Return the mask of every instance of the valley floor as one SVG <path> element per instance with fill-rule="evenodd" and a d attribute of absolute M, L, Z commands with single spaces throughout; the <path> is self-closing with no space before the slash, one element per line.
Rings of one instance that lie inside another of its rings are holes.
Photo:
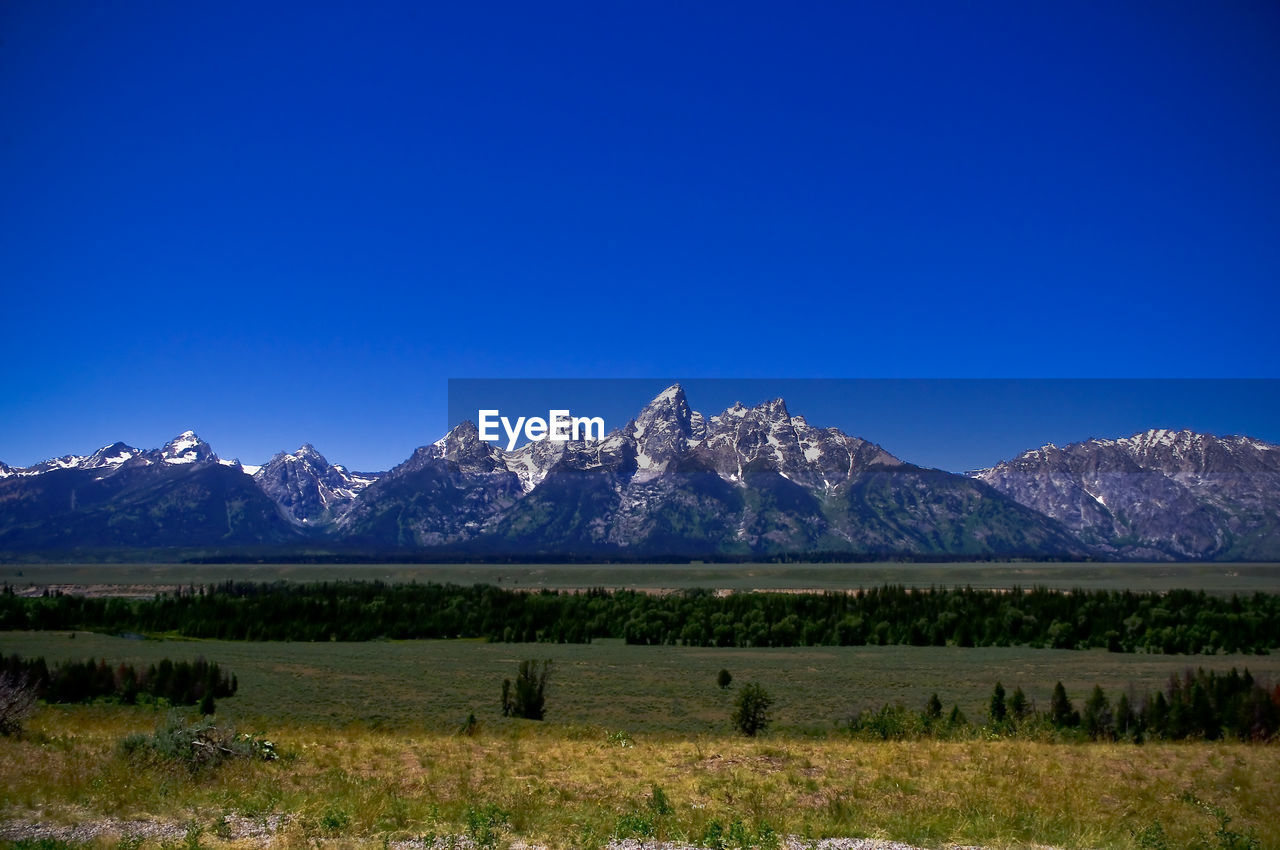
<path fill-rule="evenodd" d="M 1186 563 L 970 562 L 939 563 L 872 562 L 868 563 L 584 564 L 187 564 L 131 563 L 107 564 L 0 564 L 0 581 L 13 586 L 18 593 L 39 593 L 50 586 L 72 592 L 108 596 L 143 596 L 196 584 L 231 581 L 290 582 L 359 580 L 368 581 L 473 584 L 493 584 L 509 589 L 584 589 L 597 587 L 668 591 L 703 588 L 731 591 L 770 590 L 821 590 L 844 591 L 895 583 L 910 587 L 971 586 L 975 588 L 1046 587 L 1060 589 L 1159 591 L 1182 587 L 1220 595 L 1280 592 L 1280 563 L 1255 562 L 1239 563 L 1191 562 Z"/>
<path fill-rule="evenodd" d="M 176 764 L 124 753 L 118 743 L 127 733 L 151 731 L 157 716 L 148 710 L 110 706 L 39 709 L 23 738 L 0 738 L 0 838 L 58 837 L 109 846 L 247 845 L 334 846 L 507 846 L 598 847 L 624 838 L 707 846 L 777 847 L 783 839 L 879 838 L 928 848 L 954 844 L 990 847 L 1156 847 L 1225 846 L 1223 835 L 1249 836 L 1263 847 L 1280 847 L 1280 786 L 1275 747 L 1229 743 L 1147 744 L 1067 744 L 1009 740 L 866 742 L 831 733 L 823 737 L 631 734 L 590 726 L 552 726 L 528 722 L 481 726 L 474 736 L 443 732 L 382 731 L 287 723 L 268 731 L 282 758 L 274 762 L 233 760 L 195 774 Z"/>
<path fill-rule="evenodd" d="M 277 762 L 234 760 L 202 773 L 121 750 L 129 734 L 150 734 L 165 717 L 158 709 L 112 705 L 41 706 L 20 737 L 0 737 L 0 844 L 47 850 L 84 844 L 103 847 L 399 847 L 403 850 L 516 850 L 526 846 L 658 850 L 660 841 L 723 850 L 809 850 L 871 850 L 853 838 L 903 842 L 889 847 L 1280 848 L 1280 748 L 1224 742 L 1113 744 L 987 739 L 870 742 L 851 738 L 843 727 L 857 712 L 896 702 L 918 711 L 932 692 L 981 724 L 994 683 L 1022 688 L 1042 710 L 1059 679 L 1079 707 L 1094 684 L 1141 697 L 1188 668 L 1246 669 L 1266 683 L 1280 682 L 1280 656 L 1174 656 L 1042 649 L 883 646 L 733 649 L 627 645 L 617 640 L 573 645 L 430 641 L 267 643 L 125 638 L 80 632 L 0 632 L 0 652 L 56 661 L 98 659 L 139 665 L 204 657 L 239 677 L 238 694 L 217 704 L 217 722 L 270 737 L 282 757 Z M 1123 565 L 971 565 L 951 583 L 1160 584 L 1228 592 L 1237 580 L 1274 592 L 1280 567 L 1150 565 L 1133 574 Z M 857 578 L 876 585 L 892 575 L 926 587 L 948 566 L 744 566 L 634 569 L 662 587 L 846 587 Z M 368 578 L 389 567 L 121 567 L 98 566 L 7 577 L 10 582 L 135 583 L 148 596 L 157 586 L 231 578 L 313 580 L 340 568 Z M 546 722 L 514 721 L 500 714 L 500 683 L 525 659 L 552 659 Z M 735 689 L 757 681 L 775 697 L 773 726 L 758 740 L 732 735 L 729 719 Z M 595 586 L 610 567 L 501 567 L 504 586 Z M 456 567 L 449 573 L 395 572 L 391 580 L 496 580 L 495 567 Z M 474 736 L 458 733 L 469 714 L 478 720 Z M 722 667 L 734 676 L 729 690 L 715 683 Z"/>

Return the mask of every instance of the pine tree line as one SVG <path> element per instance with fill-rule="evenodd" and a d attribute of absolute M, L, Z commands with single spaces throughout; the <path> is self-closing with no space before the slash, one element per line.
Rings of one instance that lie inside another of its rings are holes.
<path fill-rule="evenodd" d="M 0 630 L 82 629 L 107 632 L 174 633 L 192 637 L 239 640 L 360 641 L 382 638 L 485 638 L 492 641 L 581 643 L 600 638 L 621 638 L 630 643 L 727 647 L 890 644 L 980 646 L 1020 645 L 1070 649 L 1103 648 L 1118 652 L 1199 653 L 1265 652 L 1280 646 L 1280 594 L 1221 597 L 1188 590 L 1153 592 L 1030 589 L 910 588 L 890 585 L 851 592 L 717 594 L 703 589 L 663 595 L 626 591 L 518 591 L 492 586 L 350 582 L 307 584 L 226 583 L 136 600 L 92 598 L 58 594 L 22 598 L 8 585 L 0 595 Z"/>
<path fill-rule="evenodd" d="M 113 699 L 126 704 L 164 699 L 171 705 L 196 705 L 231 696 L 238 690 L 237 678 L 222 671 L 217 663 L 211 663 L 201 658 L 194 661 L 164 659 L 141 670 L 129 664 L 110 665 L 105 659 L 66 662 L 49 666 L 43 657 L 29 659 L 14 654 L 0 658 L 0 678 L 24 682 L 35 691 L 37 697 L 51 703 L 80 703 L 102 698 Z"/>

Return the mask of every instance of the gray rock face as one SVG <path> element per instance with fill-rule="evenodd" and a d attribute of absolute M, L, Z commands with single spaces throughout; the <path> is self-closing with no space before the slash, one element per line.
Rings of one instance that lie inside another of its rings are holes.
<path fill-rule="evenodd" d="M 68 455 L 43 461 L 26 468 L 11 468 L 0 464 L 0 477 L 15 475 L 24 477 L 44 474 L 49 472 L 72 469 L 85 470 L 102 470 L 105 476 L 126 465 L 133 467 L 155 464 L 183 465 L 192 464 L 221 463 L 211 446 L 196 435 L 194 431 L 185 431 L 158 449 L 142 450 L 117 441 L 89 455 Z M 230 466 L 235 463 L 229 462 L 224 464 Z"/>
<path fill-rule="evenodd" d="M 418 448 L 408 460 L 385 474 L 367 488 L 339 524 L 337 534 L 346 541 L 378 547 L 436 547 L 474 538 L 499 514 L 524 493 L 519 477 L 507 468 L 502 450 L 480 439 L 475 424 L 465 421 L 436 443 Z"/>
<path fill-rule="evenodd" d="M 253 475 L 255 482 L 278 506 L 286 518 L 300 526 L 321 527 L 339 522 L 351 508 L 360 492 L 377 478 L 373 475 L 351 473 L 339 465 L 332 465 L 309 443 L 292 453 L 279 453 Z"/>
<path fill-rule="evenodd" d="M 629 423 L 597 442 L 531 443 L 511 453 L 493 449 L 522 484 L 519 497 L 478 524 L 477 544 L 490 549 L 552 554 L 653 553 L 673 555 L 833 551 L 947 553 L 1034 553 L 1083 554 L 1085 549 L 1058 524 L 963 476 L 911 467 L 875 445 L 832 428 L 818 429 L 791 415 L 781 398 L 749 409 L 740 404 L 708 419 L 691 410 L 681 387 L 672 386 L 656 397 Z"/>
<path fill-rule="evenodd" d="M 969 476 L 916 467 L 865 440 L 794 417 L 780 398 L 751 408 L 738 404 L 710 418 L 692 410 L 682 388 L 673 385 L 653 399 L 630 422 L 599 440 L 531 442 L 511 452 L 480 439 L 475 425 L 467 421 L 387 473 L 354 473 L 329 462 L 310 445 L 277 455 L 250 477 L 237 461 L 224 461 L 191 430 L 158 449 L 140 450 L 118 442 L 85 456 L 69 455 L 21 469 L 0 464 L 0 548 L 38 549 L 82 545 L 212 545 L 328 543 L 376 552 L 407 549 L 503 556 L 740 556 L 844 552 L 877 555 L 1280 559 L 1280 447 L 1244 437 L 1215 437 L 1189 432 L 1151 431 L 1120 440 L 1092 440 L 1061 448 L 1049 445 Z"/>
<path fill-rule="evenodd" d="M 197 436 L 194 431 L 188 430 L 176 437 L 159 450 L 146 453 L 148 458 L 156 462 L 172 464 L 216 463 L 219 459 L 209 444 Z"/>
<path fill-rule="evenodd" d="M 1187 431 L 1152 430 L 1121 439 L 1094 439 L 1060 448 L 1051 444 L 971 475 L 1031 508 L 1059 520 L 1103 554 L 1132 558 L 1265 559 L 1280 557 L 1280 447 L 1247 437 L 1219 437 Z"/>
<path fill-rule="evenodd" d="M 55 552 L 62 558 L 79 554 L 181 547 L 291 545 L 299 536 L 237 462 L 222 462 L 207 443 L 188 431 L 158 449 L 142 451 L 118 442 L 87 456 L 70 456 L 45 462 L 0 478 L 0 551 Z"/>

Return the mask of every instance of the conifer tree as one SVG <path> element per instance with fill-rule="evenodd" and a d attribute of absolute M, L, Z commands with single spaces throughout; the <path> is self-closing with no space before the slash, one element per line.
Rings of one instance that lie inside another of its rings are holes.
<path fill-rule="evenodd" d="M 1066 693 L 1063 685 L 1060 680 L 1055 686 L 1050 703 L 1050 720 L 1054 726 L 1061 728 L 1073 727 L 1079 724 L 1079 717 Z"/>
<path fill-rule="evenodd" d="M 1000 681 L 997 681 L 993 689 L 989 710 L 989 721 L 992 726 L 998 727 L 1003 725 L 1007 718 L 1008 713 L 1005 698 L 1005 691 Z"/>
<path fill-rule="evenodd" d="M 1085 704 L 1082 716 L 1082 726 L 1085 732 L 1093 739 L 1108 738 L 1114 737 L 1114 723 L 1109 701 L 1100 685 L 1095 685 Z"/>
<path fill-rule="evenodd" d="M 1026 718 L 1030 711 L 1030 707 L 1024 692 L 1020 686 L 1017 686 L 1008 701 L 1008 709 L 1010 717 L 1016 722 L 1020 722 Z"/>

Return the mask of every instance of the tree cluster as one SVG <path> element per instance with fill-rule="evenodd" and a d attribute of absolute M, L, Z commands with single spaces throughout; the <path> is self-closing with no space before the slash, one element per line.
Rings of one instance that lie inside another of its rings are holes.
<path fill-rule="evenodd" d="M 1125 740 L 1140 744 L 1146 740 L 1231 739 L 1253 742 L 1271 741 L 1280 736 L 1280 684 L 1270 689 L 1255 680 L 1247 669 L 1242 674 L 1234 668 L 1224 674 L 1199 669 L 1172 676 L 1164 689 L 1151 692 L 1139 701 L 1126 692 L 1112 699 L 1096 684 L 1078 710 L 1061 682 L 1056 683 L 1044 712 L 1036 709 L 1019 686 L 1010 696 L 999 681 L 992 690 L 985 724 L 980 727 L 985 733 L 1036 738 L 1048 734 L 1112 741 Z M 899 705 L 886 704 L 878 709 L 861 712 L 850 721 L 849 730 L 857 736 L 885 739 L 964 736 L 978 730 L 956 706 L 946 715 L 936 692 L 918 713 Z"/>
<path fill-rule="evenodd" d="M 15 654 L 0 658 L 0 679 L 26 682 L 36 696 L 50 703 L 80 703 L 103 698 L 117 700 L 126 704 L 164 699 L 171 705 L 200 705 L 211 708 L 213 699 L 233 696 L 238 688 L 237 677 L 223 672 L 218 664 L 199 659 L 192 661 L 164 659 L 141 670 L 125 662 L 112 666 L 105 659 L 66 662 L 49 666 L 43 657 L 26 659 Z"/>
<path fill-rule="evenodd" d="M 879 644 L 985 646 L 1021 645 L 1069 649 L 1104 648 L 1117 652 L 1202 653 L 1264 652 L 1280 646 L 1280 594 L 1221 597 L 1188 590 L 1156 592 L 1019 589 L 1006 591 L 953 588 L 910 589 L 892 584 L 853 592 L 715 594 L 704 589 L 664 595 L 596 589 L 581 592 L 519 591 L 484 585 L 395 584 L 359 582 L 305 584 L 227 583 L 136 600 L 91 598 L 57 594 L 20 598 L 8 586 L 0 596 L 0 630 L 83 629 L 110 632 L 174 632 L 191 637 L 243 640 L 346 640 L 478 637 L 493 641 L 582 643 L 598 638 L 623 638 L 629 643 L 733 647 Z"/>

